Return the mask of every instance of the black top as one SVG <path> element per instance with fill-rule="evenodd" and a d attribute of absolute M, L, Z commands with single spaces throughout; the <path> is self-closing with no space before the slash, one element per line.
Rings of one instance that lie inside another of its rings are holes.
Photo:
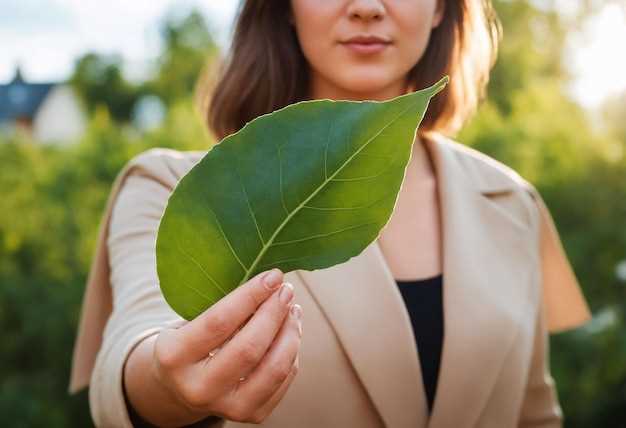
<path fill-rule="evenodd" d="M 415 280 L 396 280 L 408 310 L 410 316 L 419 356 L 425 390 L 428 402 L 429 411 L 432 411 L 433 402 L 435 396 L 440 363 L 444 329 L 443 322 L 442 274 L 430 278 Z"/>

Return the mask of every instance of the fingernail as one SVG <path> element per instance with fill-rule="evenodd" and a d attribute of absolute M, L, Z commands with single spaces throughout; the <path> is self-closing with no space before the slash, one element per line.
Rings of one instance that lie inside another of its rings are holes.
<path fill-rule="evenodd" d="M 291 308 L 290 312 L 293 318 L 300 320 L 302 316 L 302 309 L 300 305 L 298 304 L 294 304 Z"/>
<path fill-rule="evenodd" d="M 277 269 L 273 269 L 264 275 L 263 280 L 263 282 L 265 287 L 269 290 L 273 290 L 277 289 L 280 284 L 280 271 Z"/>
<path fill-rule="evenodd" d="M 290 301 L 293 295 L 293 286 L 291 283 L 287 282 L 283 282 L 282 288 L 281 289 L 279 293 L 279 298 L 281 303 L 286 304 Z"/>

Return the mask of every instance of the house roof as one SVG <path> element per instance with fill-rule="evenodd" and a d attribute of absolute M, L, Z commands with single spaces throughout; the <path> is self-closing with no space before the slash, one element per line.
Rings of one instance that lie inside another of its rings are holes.
<path fill-rule="evenodd" d="M 23 79 L 19 67 L 12 81 L 8 84 L 0 84 L 0 122 L 4 122 L 13 120 L 17 118 L 33 118 L 37 111 L 49 92 L 57 84 L 53 83 L 26 83 Z"/>

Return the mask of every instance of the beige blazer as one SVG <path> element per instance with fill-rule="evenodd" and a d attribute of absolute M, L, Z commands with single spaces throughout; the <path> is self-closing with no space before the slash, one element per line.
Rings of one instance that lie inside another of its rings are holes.
<path fill-rule="evenodd" d="M 486 155 L 437 133 L 424 140 L 434 162 L 441 208 L 443 235 L 443 291 L 445 331 L 440 372 L 433 412 L 428 415 L 418 356 L 409 315 L 376 239 L 361 254 L 331 268 L 312 271 L 299 270 L 286 273 L 304 313 L 299 372 L 285 396 L 263 425 L 276 428 L 351 427 L 433 428 L 561 426 L 562 414 L 548 364 L 548 332 L 574 328 L 591 317 L 548 209 L 534 187 L 512 169 Z M 160 293 L 155 265 L 155 234 L 168 197 L 179 179 L 205 155 L 206 151 L 183 152 L 161 148 L 144 151 L 127 163 L 114 182 L 102 220 L 84 298 L 69 387 L 71 394 L 88 385 L 91 414 L 98 427 L 132 427 L 125 405 L 122 384 L 123 365 L 132 348 L 148 336 L 185 321 L 170 309 Z M 249 425 L 221 420 L 203 425 L 231 428 Z"/>

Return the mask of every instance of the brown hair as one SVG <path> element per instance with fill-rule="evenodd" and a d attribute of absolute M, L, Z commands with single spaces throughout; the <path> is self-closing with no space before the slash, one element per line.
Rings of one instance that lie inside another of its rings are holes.
<path fill-rule="evenodd" d="M 290 0 L 244 0 L 240 6 L 231 45 L 226 58 L 217 59 L 216 78 L 208 81 L 210 87 L 203 92 L 208 124 L 215 137 L 219 140 L 236 131 L 258 116 L 278 109 L 290 104 L 307 99 L 309 87 L 308 64 L 300 48 L 296 34 L 288 19 Z M 444 16 L 440 24 L 432 30 L 426 51 L 408 74 L 409 91 L 423 89 L 435 83 L 446 74 L 450 76 L 448 86 L 432 99 L 419 129 L 420 134 L 436 131 L 454 137 L 485 97 L 490 71 L 496 60 L 498 47 L 502 34 L 501 24 L 489 0 L 444 0 L 445 4 Z"/>

